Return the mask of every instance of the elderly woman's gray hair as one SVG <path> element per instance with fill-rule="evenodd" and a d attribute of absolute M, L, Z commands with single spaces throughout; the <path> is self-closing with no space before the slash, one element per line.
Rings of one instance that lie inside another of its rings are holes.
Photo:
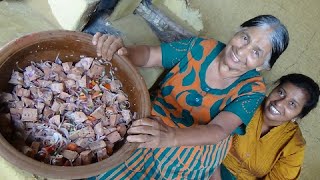
<path fill-rule="evenodd" d="M 289 34 L 286 27 L 281 23 L 279 19 L 271 15 L 260 15 L 258 16 L 253 18 L 245 22 L 240 26 L 241 28 L 258 27 L 265 27 L 270 28 L 273 30 L 270 34 L 270 38 L 272 46 L 272 50 L 271 54 L 270 59 L 268 63 L 269 68 L 273 68 L 272 67 L 281 54 L 285 51 L 288 45 L 289 41 Z"/>

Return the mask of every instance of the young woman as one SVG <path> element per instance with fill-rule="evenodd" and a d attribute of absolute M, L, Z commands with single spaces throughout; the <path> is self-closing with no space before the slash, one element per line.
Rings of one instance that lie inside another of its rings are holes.
<path fill-rule="evenodd" d="M 256 112 L 246 129 L 247 133 L 243 136 L 234 135 L 232 147 L 226 158 L 221 166 L 221 178 L 218 169 L 215 173 L 213 179 L 231 180 L 236 179 L 242 180 L 261 179 L 297 179 L 300 173 L 301 167 L 304 159 L 305 141 L 301 133 L 297 120 L 302 118 L 308 114 L 312 109 L 316 107 L 319 97 L 319 86 L 310 78 L 301 74 L 289 74 L 278 79 L 278 85 L 265 100 L 261 107 Z"/>

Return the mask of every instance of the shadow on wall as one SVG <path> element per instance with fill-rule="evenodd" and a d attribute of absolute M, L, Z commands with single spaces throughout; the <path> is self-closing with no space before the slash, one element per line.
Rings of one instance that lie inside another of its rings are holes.
<path fill-rule="evenodd" d="M 111 14 L 111 12 L 112 12 L 114 8 L 117 4 L 119 0 L 101 0 L 98 5 L 96 12 L 99 13 L 104 13 Z"/>
<path fill-rule="evenodd" d="M 164 14 L 158 9 L 153 6 L 151 0 L 143 0 L 134 12 L 134 14 L 140 16 L 146 20 L 150 27 L 155 33 L 161 42 L 170 42 L 195 36 L 196 35 L 185 29 L 181 26 L 177 24 Z M 113 27 L 111 22 L 108 21 L 108 16 L 110 16 L 112 12 L 118 1 L 118 0 L 109 1 L 105 0 L 102 0 L 98 6 L 97 10 L 92 15 L 91 19 L 83 30 L 83 32 L 88 33 L 92 35 L 98 32 L 110 34 L 117 36 L 122 36 L 121 31 Z"/>
<path fill-rule="evenodd" d="M 108 26 L 106 19 L 113 11 L 117 4 L 119 0 L 101 0 L 98 5 L 96 10 L 91 16 L 90 20 L 85 27 L 84 26 L 83 32 L 93 35 L 97 32 L 106 33 L 115 35 L 120 36 L 121 34 L 122 33 L 111 26 Z"/>

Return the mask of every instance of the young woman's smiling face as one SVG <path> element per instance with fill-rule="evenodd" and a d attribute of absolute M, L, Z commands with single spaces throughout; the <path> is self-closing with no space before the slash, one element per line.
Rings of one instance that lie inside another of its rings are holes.
<path fill-rule="evenodd" d="M 279 85 L 274 89 L 273 90 L 267 98 L 265 103 L 264 110 L 264 123 L 265 123 L 269 126 L 276 126 L 280 125 L 285 122 L 289 121 L 299 116 L 305 104 L 308 100 L 308 96 L 305 91 L 301 88 L 296 86 L 289 82 Z"/>

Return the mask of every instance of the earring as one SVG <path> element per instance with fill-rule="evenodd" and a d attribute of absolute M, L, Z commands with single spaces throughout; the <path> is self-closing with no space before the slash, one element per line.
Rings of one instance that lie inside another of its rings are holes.
<path fill-rule="evenodd" d="M 258 67 L 257 66 L 256 71 L 258 71 L 258 72 L 263 70 L 263 68 L 262 67 Z"/>
<path fill-rule="evenodd" d="M 296 117 L 297 118 L 294 118 L 290 121 L 294 123 L 298 121 L 296 120 L 300 119 Z"/>

